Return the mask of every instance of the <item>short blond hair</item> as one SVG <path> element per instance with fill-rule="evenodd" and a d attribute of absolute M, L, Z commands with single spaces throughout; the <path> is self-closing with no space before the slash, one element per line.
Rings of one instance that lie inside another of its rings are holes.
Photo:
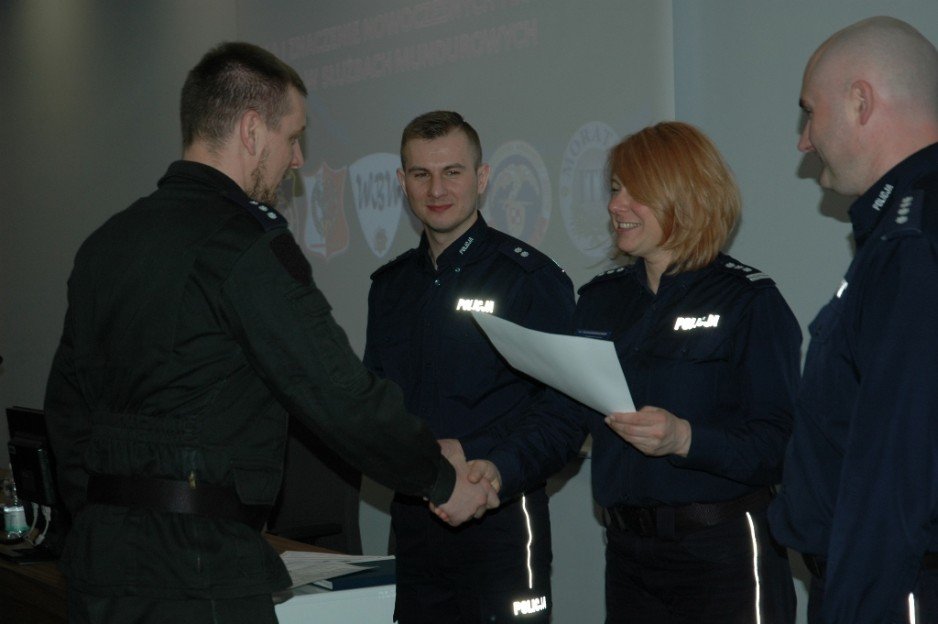
<path fill-rule="evenodd" d="M 672 263 L 668 270 L 671 274 L 702 268 L 713 260 L 728 240 L 739 219 L 741 208 L 741 196 L 731 172 L 713 143 L 697 127 L 681 122 L 663 122 L 645 128 L 625 138 L 609 152 L 608 166 L 610 178 L 617 177 L 632 198 L 650 208 L 659 221 L 663 234 L 660 246 L 672 252 Z"/>

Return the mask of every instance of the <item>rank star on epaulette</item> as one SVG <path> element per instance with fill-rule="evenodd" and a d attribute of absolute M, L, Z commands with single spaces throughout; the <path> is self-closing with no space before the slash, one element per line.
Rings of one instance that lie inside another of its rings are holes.
<path fill-rule="evenodd" d="M 913 202 L 913 197 L 910 195 L 903 198 L 900 202 L 900 207 L 897 211 L 897 215 L 895 222 L 900 225 L 906 223 L 909 219 L 909 214 L 911 211 L 911 206 Z"/>
<path fill-rule="evenodd" d="M 747 266 L 731 262 L 727 262 L 723 265 L 727 268 L 734 269 L 741 271 L 745 273 L 750 273 L 754 270 L 752 268 Z"/>
<path fill-rule="evenodd" d="M 764 279 L 768 279 L 768 275 L 759 271 L 754 272 L 755 270 L 751 267 L 731 262 L 726 262 L 724 265 L 726 268 L 739 271 L 743 273 L 747 279 L 754 282 L 755 281 Z"/>
<path fill-rule="evenodd" d="M 266 205 L 258 202 L 254 200 L 251 200 L 250 203 L 267 216 L 270 220 L 276 220 L 279 215 Z"/>

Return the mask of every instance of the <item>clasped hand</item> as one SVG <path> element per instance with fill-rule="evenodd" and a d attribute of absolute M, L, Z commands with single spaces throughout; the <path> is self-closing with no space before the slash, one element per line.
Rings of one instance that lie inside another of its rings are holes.
<path fill-rule="evenodd" d="M 661 408 L 646 405 L 637 412 L 613 413 L 605 418 L 606 424 L 616 433 L 645 455 L 653 456 L 676 455 L 686 457 L 689 451 L 692 435 L 690 423 Z"/>
<path fill-rule="evenodd" d="M 472 518 L 479 519 L 487 511 L 498 507 L 500 503 L 498 493 L 501 482 L 500 473 L 494 464 L 486 460 L 474 460 L 467 462 L 460 441 L 453 439 L 438 440 L 443 455 L 456 469 L 456 485 L 450 499 L 439 507 L 430 503 L 430 508 L 438 517 L 452 526 L 457 526 Z"/>

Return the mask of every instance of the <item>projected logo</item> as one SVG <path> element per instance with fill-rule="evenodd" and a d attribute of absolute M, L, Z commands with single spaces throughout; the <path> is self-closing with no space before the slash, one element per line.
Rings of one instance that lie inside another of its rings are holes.
<path fill-rule="evenodd" d="M 394 240 L 404 206 L 404 196 L 396 178 L 396 170 L 400 162 L 399 155 L 387 153 L 374 153 L 364 157 L 349 166 L 350 180 L 355 207 L 363 234 L 372 253 L 379 258 L 386 256 Z"/>
<path fill-rule="evenodd" d="M 297 170 L 290 169 L 278 187 L 276 208 L 286 219 L 290 228 L 298 239 L 305 216 L 305 193 L 302 176 Z"/>
<path fill-rule="evenodd" d="M 610 126 L 602 122 L 590 122 L 578 128 L 569 142 L 563 156 L 559 184 L 559 206 L 567 233 L 575 247 L 586 256 L 597 258 L 612 256 L 613 246 L 606 207 L 608 198 L 608 183 L 605 170 L 608 150 L 617 143 L 617 135 Z"/>
<path fill-rule="evenodd" d="M 511 141 L 500 146 L 490 160 L 491 171 L 483 209 L 487 222 L 494 227 L 535 246 L 543 239 L 549 223 L 551 210 L 551 188 L 546 168 L 542 159 L 536 150 L 524 141 Z"/>
<path fill-rule="evenodd" d="M 303 176 L 306 193 L 306 217 L 302 229 L 302 241 L 307 251 L 326 260 L 346 250 L 349 242 L 349 230 L 344 211 L 344 191 L 347 172 L 346 168 L 336 170 L 323 163 L 313 176 Z"/>

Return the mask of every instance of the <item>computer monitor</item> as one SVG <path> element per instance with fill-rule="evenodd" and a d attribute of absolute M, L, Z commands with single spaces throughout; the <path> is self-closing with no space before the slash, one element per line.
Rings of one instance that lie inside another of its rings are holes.
<path fill-rule="evenodd" d="M 18 496 L 23 501 L 51 507 L 58 503 L 55 478 L 55 466 L 50 443 L 45 424 L 44 412 L 40 410 L 20 407 L 6 408 L 9 431 L 8 449 Z"/>

